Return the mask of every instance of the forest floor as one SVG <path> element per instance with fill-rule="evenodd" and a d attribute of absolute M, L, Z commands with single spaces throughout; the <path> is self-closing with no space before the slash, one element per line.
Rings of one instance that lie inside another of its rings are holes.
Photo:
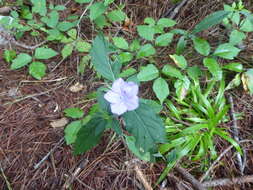
<path fill-rule="evenodd" d="M 95 77 L 94 71 L 88 69 L 82 78 L 76 74 L 77 57 L 73 55 L 67 59 L 53 72 L 49 72 L 43 80 L 38 81 L 27 75 L 27 70 L 23 69 L 15 71 L 9 69 L 9 65 L 3 61 L 3 54 L 4 48 L 0 49 L 0 164 L 1 170 L 0 189 L 8 189 L 8 184 L 15 190 L 63 189 L 68 186 L 75 190 L 91 189 L 100 190 L 123 190 L 142 189 L 142 183 L 137 179 L 136 170 L 134 166 L 135 157 L 130 153 L 120 139 L 112 139 L 112 132 L 106 133 L 99 145 L 83 155 L 79 156 L 73 156 L 71 147 L 65 144 L 62 139 L 64 135 L 64 128 L 53 128 L 50 123 L 63 117 L 63 109 L 77 105 L 87 112 L 94 101 L 84 101 L 84 96 L 99 87 L 101 83 Z M 190 1 L 185 7 L 181 8 L 176 18 L 181 28 L 191 29 L 206 16 L 214 11 L 222 9 L 223 3 L 232 3 L 228 0 L 224 1 L 216 0 L 211 1 L 205 0 Z M 142 23 L 145 17 L 150 16 L 157 19 L 163 17 L 172 6 L 171 0 L 145 0 L 141 1 L 131 0 L 125 0 L 125 10 L 135 25 Z M 234 99 L 235 111 L 243 114 L 243 118 L 238 123 L 241 140 L 253 139 L 253 98 L 240 87 L 231 93 Z M 234 151 L 228 151 L 213 170 L 211 175 L 212 179 L 225 178 L 232 178 L 240 176 L 235 157 Z M 157 163 L 153 164 L 141 162 L 137 165 L 150 184 L 154 185 L 165 167 L 164 163 Z M 174 169 L 168 177 L 166 188 L 158 187 L 154 189 L 176 189 L 174 178 L 183 184 L 185 189 L 191 189 L 191 185 L 183 180 Z M 252 144 L 246 143 L 242 145 L 247 153 L 247 161 L 244 175 L 253 174 L 253 153 Z M 253 189 L 252 185 L 246 183 L 242 185 L 236 185 L 213 188 L 219 190 L 233 190 Z M 71 2 L 67 5 L 69 12 L 74 11 L 78 14 L 82 14 L 82 7 L 77 7 L 76 3 Z M 82 24 L 82 33 L 91 40 L 94 35 L 83 21 Z M 187 163 L 187 170 L 198 179 L 203 174 Z M 80 92 L 74 93 L 68 89 L 78 82 L 85 87 Z M 203 36 L 214 42 L 219 39 L 219 29 L 215 35 L 203 34 Z M 217 146 L 220 155 L 229 145 L 217 141 Z M 30 45 L 37 44 L 28 37 L 21 38 L 23 43 Z M 253 9 L 253 3 L 249 0 L 245 3 L 247 8 Z M 48 68 L 52 67 L 61 60 L 55 59 L 53 63 L 48 63 Z M 37 167 L 35 166 L 49 153 L 48 157 Z M 252 51 L 245 52 L 245 56 L 252 56 Z M 18 51 L 19 47 L 11 46 Z M 54 43 L 55 49 L 60 48 Z M 137 32 L 133 29 L 133 35 Z M 60 0 L 55 0 L 61 4 Z M 184 161 L 180 164 L 184 166 Z"/>

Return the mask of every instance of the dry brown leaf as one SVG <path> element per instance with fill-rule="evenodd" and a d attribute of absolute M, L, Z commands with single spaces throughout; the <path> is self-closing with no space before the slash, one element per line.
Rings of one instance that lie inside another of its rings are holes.
<path fill-rule="evenodd" d="M 60 128 L 66 126 L 68 123 L 68 119 L 64 117 L 63 118 L 56 120 L 55 120 L 51 122 L 50 123 L 51 127 L 56 128 Z"/>
<path fill-rule="evenodd" d="M 76 93 L 84 89 L 84 85 L 83 85 L 78 82 L 77 83 L 69 88 L 70 91 Z"/>

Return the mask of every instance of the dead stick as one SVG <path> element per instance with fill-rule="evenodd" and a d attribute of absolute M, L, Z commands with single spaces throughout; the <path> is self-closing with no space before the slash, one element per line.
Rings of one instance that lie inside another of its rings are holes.
<path fill-rule="evenodd" d="M 134 168 L 138 179 L 140 180 L 143 185 L 145 189 L 146 190 L 153 190 L 153 189 L 149 183 L 148 183 L 146 178 L 140 169 L 137 164 L 136 164 Z"/>
<path fill-rule="evenodd" d="M 230 178 L 232 179 L 228 178 L 220 179 L 204 182 L 203 185 L 204 187 L 208 187 L 225 186 L 229 186 L 237 184 L 249 183 L 253 183 L 253 175 L 246 175 L 248 176 L 244 176 L 235 178 Z"/>
<path fill-rule="evenodd" d="M 177 166 L 174 169 L 187 181 L 192 184 L 193 188 L 197 190 L 206 190 L 206 188 L 193 176 L 185 169 L 181 167 Z"/>

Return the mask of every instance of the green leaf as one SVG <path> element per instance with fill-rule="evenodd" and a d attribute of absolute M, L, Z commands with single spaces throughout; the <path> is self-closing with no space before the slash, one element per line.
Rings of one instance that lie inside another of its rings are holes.
<path fill-rule="evenodd" d="M 13 70 L 18 69 L 23 67 L 32 61 L 32 57 L 29 55 L 25 53 L 20 53 L 22 54 L 18 54 L 18 55 L 13 61 L 12 59 L 11 69 Z"/>
<path fill-rule="evenodd" d="M 136 69 L 132 68 L 129 68 L 125 70 L 119 75 L 119 77 L 124 78 L 129 77 L 133 75 L 137 72 Z"/>
<path fill-rule="evenodd" d="M 132 51 L 136 51 L 140 49 L 141 45 L 140 46 L 140 41 L 135 39 L 134 39 L 132 43 L 131 43 L 129 48 L 131 52 Z"/>
<path fill-rule="evenodd" d="M 91 48 L 91 44 L 87 42 L 79 40 L 78 42 L 77 40 L 76 47 L 77 51 L 82 52 L 89 52 Z"/>
<path fill-rule="evenodd" d="M 159 72 L 155 65 L 151 64 L 149 64 L 145 67 L 143 67 L 137 76 L 138 80 L 141 81 L 149 81 L 154 79 L 158 77 L 159 76 Z"/>
<path fill-rule="evenodd" d="M 212 58 L 206 58 L 202 61 L 204 62 L 204 67 L 205 65 L 213 76 L 215 81 L 216 80 L 221 80 L 222 78 L 222 70 L 216 60 Z"/>
<path fill-rule="evenodd" d="M 228 16 L 231 12 L 229 11 L 218 11 L 216 12 L 215 12 L 209 15 L 205 18 L 198 24 L 195 27 L 192 32 L 194 34 L 198 33 L 209 28 L 222 22 L 222 20 Z"/>
<path fill-rule="evenodd" d="M 123 52 L 119 54 L 118 57 L 119 61 L 123 64 L 123 63 L 127 63 L 131 61 L 133 59 L 133 55 L 131 53 L 127 52 Z"/>
<path fill-rule="evenodd" d="M 244 33 L 237 30 L 233 30 L 230 35 L 229 39 L 229 43 L 233 45 L 235 45 L 240 44 L 245 38 L 246 40 L 246 35 Z"/>
<path fill-rule="evenodd" d="M 105 129 L 107 125 L 107 120 L 98 115 L 95 115 L 87 124 L 82 126 L 79 130 L 74 144 L 74 154 L 76 155 L 81 154 L 85 152 L 93 147 L 98 144 L 103 132 Z"/>
<path fill-rule="evenodd" d="M 92 1 L 90 0 L 76 0 L 74 1 L 81 4 L 84 3 L 88 3 Z"/>
<path fill-rule="evenodd" d="M 137 54 L 137 57 L 138 59 L 144 57 L 148 57 L 155 54 L 156 52 L 155 48 L 150 44 L 145 44 L 145 45 L 141 47 Z"/>
<path fill-rule="evenodd" d="M 242 24 L 242 26 L 240 28 L 241 31 L 248 32 L 252 32 L 253 30 L 253 24 L 249 19 L 245 19 L 241 22 Z"/>
<path fill-rule="evenodd" d="M 65 32 L 76 26 L 76 22 L 72 22 L 64 21 L 62 22 L 61 22 L 57 25 L 57 29 L 63 32 Z"/>
<path fill-rule="evenodd" d="M 198 81 L 200 76 L 201 76 L 201 71 L 199 67 L 197 66 L 193 66 L 188 68 L 187 67 L 187 72 L 189 77 L 195 81 Z"/>
<path fill-rule="evenodd" d="M 174 34 L 172 33 L 166 33 L 164 34 L 163 34 L 157 37 L 155 43 L 156 46 L 163 46 L 161 47 L 167 46 L 172 42 Z"/>
<path fill-rule="evenodd" d="M 181 36 L 177 44 L 176 50 L 176 54 L 179 55 L 181 55 L 184 51 L 187 44 L 187 41 L 185 40 L 185 36 Z"/>
<path fill-rule="evenodd" d="M 120 72 L 121 67 L 115 67 L 116 65 L 110 61 L 108 55 L 110 51 L 108 41 L 106 41 L 102 35 L 98 35 L 93 42 L 92 49 L 91 47 L 90 54 L 92 58 L 92 63 L 94 66 L 97 72 L 107 79 L 113 81 L 117 78 L 117 73 L 121 73 Z"/>
<path fill-rule="evenodd" d="M 46 66 L 44 63 L 40 62 L 32 62 L 29 66 L 29 74 L 33 76 L 35 78 L 39 80 L 40 80 L 45 76 L 47 67 Z"/>
<path fill-rule="evenodd" d="M 77 37 L 77 30 L 76 29 L 72 29 L 68 31 L 67 32 L 67 33 L 71 38 L 75 40 Z"/>
<path fill-rule="evenodd" d="M 163 30 L 165 27 L 172 27 L 177 24 L 176 23 L 174 20 L 167 18 L 162 18 L 158 20 L 157 24 L 159 27 L 160 28 Z"/>
<path fill-rule="evenodd" d="M 175 77 L 179 79 L 183 79 L 183 76 L 179 70 L 172 66 L 168 64 L 167 64 L 163 67 L 162 72 L 163 74 L 170 77 Z"/>
<path fill-rule="evenodd" d="M 43 22 L 49 27 L 51 28 L 55 28 L 57 26 L 59 19 L 59 15 L 57 11 L 53 11 L 49 13 L 49 17 L 42 17 L 41 20 Z"/>
<path fill-rule="evenodd" d="M 42 60 L 46 59 L 49 59 L 57 55 L 58 53 L 52 49 L 51 48 L 47 48 L 41 47 L 43 48 L 37 48 L 35 49 L 35 53 L 34 57 L 37 59 L 44 59 Z"/>
<path fill-rule="evenodd" d="M 124 120 L 126 124 L 126 129 L 129 133 L 133 135 L 136 140 L 136 146 L 138 149 L 142 154 L 150 151 L 154 151 L 157 147 L 156 148 L 156 143 L 163 143 L 166 141 L 165 136 L 165 129 L 163 125 L 163 123 L 159 116 L 157 116 L 153 110 L 148 106 L 144 104 L 140 104 L 139 108 L 137 110 L 126 112 L 123 116 Z"/>
<path fill-rule="evenodd" d="M 174 87 L 175 87 L 177 96 L 181 102 L 184 98 L 185 98 L 188 93 L 190 87 L 190 83 L 189 79 L 185 76 L 183 79 L 179 79 L 175 82 Z"/>
<path fill-rule="evenodd" d="M 222 67 L 225 69 L 226 69 L 237 72 L 242 72 L 243 70 L 243 65 L 242 64 L 237 62 L 233 62 L 233 63 L 226 64 L 226 65 Z"/>
<path fill-rule="evenodd" d="M 163 78 L 160 77 L 156 79 L 153 84 L 153 91 L 155 92 L 156 96 L 159 100 L 162 105 L 164 101 L 168 96 L 169 94 L 169 87 L 167 83 Z"/>
<path fill-rule="evenodd" d="M 103 15 L 101 15 L 97 17 L 94 21 L 94 22 L 98 28 L 102 29 L 106 26 L 109 26 L 109 23 L 107 21 L 105 16 Z"/>
<path fill-rule="evenodd" d="M 111 22 L 120 22 L 125 20 L 126 16 L 126 15 L 123 11 L 119 10 L 114 10 L 110 12 L 107 14 L 107 16 Z"/>
<path fill-rule="evenodd" d="M 187 66 L 187 62 L 183 55 L 177 56 L 179 55 L 173 54 L 175 55 L 170 55 L 170 58 L 173 59 L 173 60 L 177 66 L 183 69 L 185 69 Z"/>
<path fill-rule="evenodd" d="M 82 124 L 81 120 L 77 121 L 74 121 L 67 125 L 64 131 L 65 134 L 64 137 L 67 145 L 73 144 L 75 142 L 77 135 L 78 132 L 82 126 Z"/>
<path fill-rule="evenodd" d="M 84 116 L 84 114 L 83 110 L 82 110 L 79 108 L 68 108 L 64 110 L 65 115 L 68 117 L 70 117 L 74 119 L 80 118 Z"/>
<path fill-rule="evenodd" d="M 95 20 L 97 18 L 101 15 L 106 11 L 106 7 L 103 2 L 95 2 L 97 3 L 92 4 L 89 9 L 90 9 L 90 14 L 89 16 L 91 21 Z"/>
<path fill-rule="evenodd" d="M 104 0 L 104 5 L 107 6 L 114 2 L 116 0 Z"/>
<path fill-rule="evenodd" d="M 12 60 L 16 57 L 16 51 L 12 50 L 5 50 L 3 56 L 3 57 L 5 60 L 5 61 L 9 63 L 13 61 Z"/>
<path fill-rule="evenodd" d="M 128 42 L 122 37 L 115 37 L 111 40 L 113 40 L 115 46 L 121 49 L 123 49 L 127 50 L 128 48 Z"/>
<path fill-rule="evenodd" d="M 235 47 L 232 44 L 226 43 L 224 44 L 219 45 L 217 49 L 215 50 L 214 55 L 217 56 L 222 57 L 222 58 L 231 60 L 234 59 L 239 53 L 240 51 L 241 50 Z"/>
<path fill-rule="evenodd" d="M 125 134 L 125 140 L 128 147 L 132 152 L 132 153 L 140 159 L 146 161 L 151 161 L 151 156 L 150 152 L 145 152 L 147 153 L 142 154 L 138 148 L 136 146 L 136 141 L 134 137 L 132 136 L 126 136 Z"/>
<path fill-rule="evenodd" d="M 207 56 L 209 55 L 210 51 L 210 46 L 208 42 L 206 40 L 199 38 L 195 37 L 197 38 L 193 38 L 194 47 L 196 51 L 202 55 Z"/>
<path fill-rule="evenodd" d="M 89 55 L 85 55 L 87 56 L 83 56 L 81 60 L 79 65 L 78 66 L 78 74 L 79 72 L 82 76 L 84 73 L 85 69 L 89 62 L 91 58 Z"/>
<path fill-rule="evenodd" d="M 61 54 L 63 58 L 64 59 L 71 55 L 73 51 L 74 46 L 72 45 L 74 44 L 68 44 L 66 45 L 65 45 L 61 52 Z"/>
<path fill-rule="evenodd" d="M 140 102 L 147 105 L 152 108 L 154 112 L 158 114 L 162 111 L 163 107 L 162 105 L 153 100 L 147 99 L 140 99 Z"/>
<path fill-rule="evenodd" d="M 140 37 L 141 37 L 147 40 L 152 41 L 154 39 L 155 29 L 153 27 L 146 25 L 140 25 L 138 26 L 137 27 L 137 31 Z"/>
<path fill-rule="evenodd" d="M 32 8 L 32 12 L 40 14 L 41 16 L 45 16 L 47 12 L 46 1 L 47 0 L 31 0 L 32 5 L 33 4 Z"/>

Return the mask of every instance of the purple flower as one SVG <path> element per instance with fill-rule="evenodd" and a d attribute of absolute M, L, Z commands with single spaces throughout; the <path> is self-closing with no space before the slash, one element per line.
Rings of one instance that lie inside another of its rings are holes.
<path fill-rule="evenodd" d="M 118 78 L 120 79 L 115 80 L 112 86 L 111 90 L 108 91 L 104 96 L 104 97 L 110 104 L 111 109 L 112 113 L 119 115 L 122 115 L 123 113 L 137 109 L 139 105 L 139 99 L 137 95 L 138 93 L 138 85 L 133 82 L 125 82 L 122 78 Z"/>

